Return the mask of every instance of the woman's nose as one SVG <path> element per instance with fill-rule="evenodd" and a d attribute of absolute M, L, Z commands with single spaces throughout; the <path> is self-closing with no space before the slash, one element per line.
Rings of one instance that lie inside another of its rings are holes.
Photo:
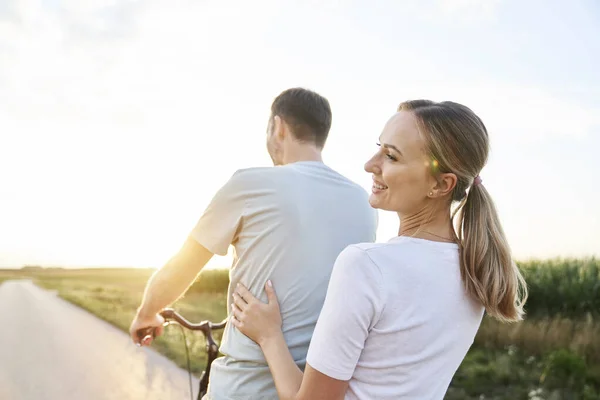
<path fill-rule="evenodd" d="M 364 167 L 365 171 L 369 173 L 380 174 L 381 170 L 379 166 L 378 159 L 377 155 L 375 155 L 365 163 Z"/>

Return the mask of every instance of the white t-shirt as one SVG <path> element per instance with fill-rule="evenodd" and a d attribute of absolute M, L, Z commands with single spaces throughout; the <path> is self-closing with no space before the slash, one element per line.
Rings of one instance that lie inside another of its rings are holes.
<path fill-rule="evenodd" d="M 484 313 L 483 305 L 466 294 L 460 273 L 458 248 L 456 244 L 397 236 L 386 243 L 351 245 L 340 254 L 334 266 L 324 306 L 318 320 L 309 349 L 307 361 L 313 368 L 335 379 L 351 381 L 345 399 L 359 400 L 397 399 L 442 400 L 453 376 L 473 342 Z"/>
<path fill-rule="evenodd" d="M 235 249 L 234 263 L 230 272 L 230 283 L 227 309 L 230 310 L 232 290 L 238 282 L 242 283 L 256 296 L 266 302 L 264 286 L 268 278 L 273 281 L 281 306 L 284 336 L 294 359 L 300 367 L 304 369 L 309 343 L 323 303 L 332 269 L 338 254 L 351 243 L 374 242 L 377 228 L 377 212 L 369 206 L 367 192 L 361 187 L 320 162 L 304 161 L 277 167 L 250 168 L 237 171 L 214 197 L 192 232 L 192 237 L 215 254 L 225 254 L 231 243 Z M 212 365 L 208 398 L 217 400 L 230 399 L 277 399 L 276 389 L 270 371 L 260 347 L 230 324 L 226 325 L 220 351 L 226 356 L 217 359 Z"/>

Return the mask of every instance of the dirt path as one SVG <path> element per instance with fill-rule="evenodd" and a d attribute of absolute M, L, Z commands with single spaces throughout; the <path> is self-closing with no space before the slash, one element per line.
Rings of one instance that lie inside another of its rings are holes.
<path fill-rule="evenodd" d="M 125 333 L 85 311 L 36 286 L 31 281 L 6 281 L 0 285 L 0 317 L 2 324 L 0 331 L 0 400 L 36 400 L 40 399 L 57 400 L 114 400 L 184 400 L 190 398 L 187 372 L 151 349 L 135 347 Z M 194 399 L 197 395 L 197 380 L 193 379 Z"/>

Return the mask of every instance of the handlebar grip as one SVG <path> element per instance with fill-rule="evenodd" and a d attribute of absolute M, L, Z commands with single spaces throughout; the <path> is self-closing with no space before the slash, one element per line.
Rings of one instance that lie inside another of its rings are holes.
<path fill-rule="evenodd" d="M 155 332 L 155 328 L 151 327 L 139 329 L 136 333 L 139 340 L 142 341 L 148 337 L 150 337 L 153 339 L 156 337 Z M 167 321 L 175 319 L 175 309 L 167 308 L 162 310 L 159 314 Z"/>
<path fill-rule="evenodd" d="M 155 337 L 155 328 L 151 327 L 140 329 L 139 329 L 136 333 L 139 340 L 141 342 L 148 337 L 151 337 L 153 340 Z"/>
<path fill-rule="evenodd" d="M 168 308 L 164 308 L 159 314 L 166 320 L 170 320 L 174 319 L 175 312 L 174 309 Z"/>

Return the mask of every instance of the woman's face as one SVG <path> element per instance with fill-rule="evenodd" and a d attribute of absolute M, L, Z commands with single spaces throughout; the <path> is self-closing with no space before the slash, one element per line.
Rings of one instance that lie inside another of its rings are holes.
<path fill-rule="evenodd" d="M 372 207 L 389 211 L 393 211 L 403 215 L 409 215 L 422 210 L 425 205 L 428 193 L 435 184 L 435 180 L 431 173 L 429 162 L 425 152 L 425 142 L 419 132 L 416 119 L 411 111 L 399 111 L 387 122 L 380 137 L 379 150 L 365 165 L 365 170 L 372 174 L 373 181 L 372 192 L 368 200 Z"/>

